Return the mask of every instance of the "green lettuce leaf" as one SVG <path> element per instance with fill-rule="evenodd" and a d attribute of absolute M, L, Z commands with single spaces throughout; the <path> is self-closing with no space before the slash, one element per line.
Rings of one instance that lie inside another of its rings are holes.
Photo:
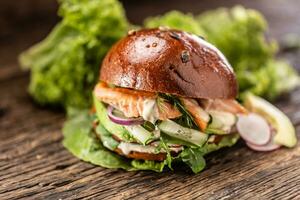
<path fill-rule="evenodd" d="M 144 26 L 148 28 L 153 28 L 161 26 L 164 26 L 176 29 L 183 30 L 196 34 L 200 35 L 204 37 L 206 36 L 204 31 L 203 30 L 198 24 L 198 23 L 196 19 L 195 20 L 192 14 L 184 14 L 178 11 L 171 11 L 162 16 L 150 17 L 144 20 Z"/>
<path fill-rule="evenodd" d="M 183 162 L 184 162 L 191 168 L 194 173 L 197 173 L 201 171 L 205 168 L 206 164 L 205 160 L 203 156 L 214 151 L 216 151 L 224 147 L 230 147 L 234 145 L 238 140 L 240 135 L 236 134 L 232 134 L 230 135 L 224 136 L 218 144 L 210 143 L 212 144 L 207 143 L 207 144 L 200 148 L 192 148 L 194 147 L 185 148 L 180 155 L 181 158 Z"/>
<path fill-rule="evenodd" d="M 112 45 L 114 43 L 126 34 L 129 25 L 127 21 L 121 4 L 116 0 L 60 0 L 59 14 L 62 18 L 61 22 L 57 24 L 48 37 L 21 54 L 19 59 L 22 67 L 31 69 L 31 78 L 29 88 L 29 92 L 36 102 L 43 105 L 57 105 L 65 107 L 72 106 L 79 108 L 86 108 L 90 106 L 92 101 L 91 90 L 98 78 L 100 65 L 103 57 Z"/>
<path fill-rule="evenodd" d="M 207 40 L 211 42 L 219 48 L 225 55 L 235 69 L 236 71 L 252 69 L 257 69 L 263 67 L 270 58 L 272 58 L 277 49 L 277 45 L 275 41 L 267 42 L 264 34 L 268 24 L 260 13 L 251 9 L 246 9 L 240 6 L 237 6 L 231 9 L 223 8 L 205 12 L 197 17 L 199 24 L 207 33 Z"/>
<path fill-rule="evenodd" d="M 94 118 L 88 114 L 88 111 L 82 111 L 81 114 L 69 119 L 64 125 L 63 129 L 63 133 L 64 137 L 63 144 L 73 155 L 83 160 L 91 163 L 97 165 L 107 168 L 119 168 L 127 170 L 134 170 L 135 168 L 130 165 L 130 162 L 118 155 L 111 152 L 104 147 L 95 137 L 92 132 L 92 123 Z"/>
<path fill-rule="evenodd" d="M 150 170 L 158 172 L 162 172 L 164 168 L 165 164 L 166 166 L 165 162 L 159 162 L 149 161 L 137 160 L 133 160 L 132 159 L 131 164 L 136 170 Z"/>
<path fill-rule="evenodd" d="M 242 98 L 247 92 L 251 92 L 257 95 L 263 94 L 270 99 L 274 99 L 281 94 L 287 92 L 292 89 L 300 85 L 300 79 L 296 72 L 287 62 L 280 60 L 269 60 L 265 67 L 252 72 L 253 73 L 240 73 L 241 83 L 247 83 L 247 89 L 241 94 Z M 281 81 L 284 80 L 284 83 Z"/>
<path fill-rule="evenodd" d="M 185 148 L 180 155 L 183 162 L 184 162 L 191 168 L 194 173 L 197 173 L 201 171 L 205 168 L 206 164 L 206 162 L 204 158 L 203 157 L 204 154 L 203 153 L 200 149 L 190 148 Z"/>
<path fill-rule="evenodd" d="M 212 143 L 208 143 L 202 147 L 198 149 L 205 155 L 214 151 L 216 151 L 222 148 L 226 147 L 230 147 L 234 145 L 238 140 L 240 138 L 239 134 L 235 133 L 237 134 L 232 134 L 224 136 L 218 144 Z"/>

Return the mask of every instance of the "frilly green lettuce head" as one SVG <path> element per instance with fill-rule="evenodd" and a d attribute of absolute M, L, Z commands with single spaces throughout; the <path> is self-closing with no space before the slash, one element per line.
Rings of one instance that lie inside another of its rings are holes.
<path fill-rule="evenodd" d="M 178 11 L 171 11 L 162 16 L 151 17 L 147 18 L 144 22 L 144 26 L 148 28 L 153 28 L 161 26 L 165 26 L 171 28 L 182 30 L 199 35 L 205 37 L 206 37 L 205 33 L 199 25 L 198 23 L 192 14 L 184 14 Z"/>
<path fill-rule="evenodd" d="M 91 104 L 91 90 L 98 78 L 99 69 L 102 59 L 113 43 L 114 43 L 126 34 L 128 28 L 128 24 L 121 4 L 116 0 L 60 0 L 59 15 L 63 17 L 61 21 L 44 40 L 22 53 L 20 57 L 20 63 L 22 67 L 31 69 L 31 77 L 29 89 L 30 93 L 37 102 L 43 105 L 58 105 L 66 107 L 71 106 L 81 108 L 89 107 Z"/>
<path fill-rule="evenodd" d="M 272 58 L 277 49 L 277 45 L 274 41 L 268 42 L 265 38 L 265 32 L 267 28 L 267 24 L 263 16 L 257 11 L 250 9 L 246 9 L 240 6 L 237 6 L 231 9 L 223 8 L 205 12 L 197 17 L 199 24 L 207 33 L 207 40 L 211 42 L 219 48 L 223 52 L 234 68 L 238 71 L 240 70 L 257 69 L 264 65 L 268 59 Z"/>
<path fill-rule="evenodd" d="M 118 1 L 114 0 L 60 0 L 61 4 L 59 10 L 59 14 L 63 19 L 62 23 L 67 26 L 77 29 L 84 36 L 89 38 L 89 45 L 93 46 L 100 42 L 104 45 L 109 48 L 111 44 L 115 42 L 117 38 L 118 39 L 124 36 L 124 31 L 128 29 L 128 24 L 126 18 L 123 7 Z"/>

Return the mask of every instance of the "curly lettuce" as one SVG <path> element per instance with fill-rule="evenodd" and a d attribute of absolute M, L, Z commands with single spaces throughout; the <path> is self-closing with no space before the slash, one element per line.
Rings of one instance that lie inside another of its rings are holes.
<path fill-rule="evenodd" d="M 148 28 L 153 28 L 161 26 L 164 26 L 176 29 L 183 30 L 205 37 L 205 32 L 199 25 L 197 21 L 192 14 L 188 13 L 189 14 L 184 14 L 178 11 L 172 11 L 160 16 L 146 18 L 144 22 L 144 26 Z"/>
<path fill-rule="evenodd" d="M 21 54 L 20 59 L 20 63 L 22 67 L 31 69 L 31 78 L 29 88 L 29 92 L 37 103 L 44 105 L 59 105 L 65 107 L 70 107 L 85 108 L 91 105 L 91 91 L 93 86 L 98 78 L 99 68 L 102 59 L 111 46 L 127 32 L 128 28 L 128 24 L 121 4 L 116 0 L 60 0 L 59 14 L 62 18 L 61 22 L 57 24 L 48 37 Z"/>

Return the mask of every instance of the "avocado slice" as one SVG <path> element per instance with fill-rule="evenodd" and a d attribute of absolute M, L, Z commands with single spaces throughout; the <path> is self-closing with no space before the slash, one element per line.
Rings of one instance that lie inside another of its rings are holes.
<path fill-rule="evenodd" d="M 113 151 L 118 147 L 119 143 L 119 142 L 114 139 L 111 134 L 112 133 L 109 133 L 100 123 L 96 128 L 96 133 L 100 138 L 102 142 L 103 146 L 104 146 L 109 149 Z"/>
<path fill-rule="evenodd" d="M 252 111 L 266 118 L 270 124 L 271 124 L 276 128 L 277 132 L 274 138 L 274 142 L 277 144 L 282 145 L 288 147 L 293 147 L 295 146 L 297 142 L 297 138 L 295 133 L 295 129 L 293 125 L 287 116 L 277 108 L 270 103 L 263 99 L 250 93 L 248 93 L 245 97 L 244 102 L 244 106 L 251 111 Z"/>
<path fill-rule="evenodd" d="M 107 114 L 107 110 L 103 103 L 96 99 L 95 95 L 93 98 L 93 100 L 96 111 L 97 116 L 100 122 L 104 127 L 106 130 L 115 135 L 123 141 L 128 142 L 132 142 L 136 141 L 134 139 L 128 131 L 129 130 L 126 130 L 124 126 L 116 124 L 109 119 Z"/>

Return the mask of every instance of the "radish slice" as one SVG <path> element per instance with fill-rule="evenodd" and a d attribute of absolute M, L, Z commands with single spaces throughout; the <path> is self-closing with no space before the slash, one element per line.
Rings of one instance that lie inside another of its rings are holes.
<path fill-rule="evenodd" d="M 258 151 L 272 151 L 277 149 L 280 148 L 280 145 L 276 144 L 272 141 L 271 141 L 265 145 L 262 146 L 256 145 L 246 142 L 247 146 L 253 150 Z"/>
<path fill-rule="evenodd" d="M 281 147 L 282 146 L 274 143 L 275 132 L 277 131 L 273 130 L 270 132 L 272 132 L 270 141 L 266 144 L 261 146 L 252 144 L 247 142 L 246 141 L 247 146 L 253 150 L 258 151 L 272 151 L 277 149 Z"/>
<path fill-rule="evenodd" d="M 257 114 L 251 113 L 247 115 L 238 115 L 238 120 L 236 126 L 241 137 L 248 143 L 250 143 L 254 145 L 259 145 L 259 146 L 267 144 L 270 141 L 271 137 L 271 131 L 269 126 L 266 120 Z"/>

